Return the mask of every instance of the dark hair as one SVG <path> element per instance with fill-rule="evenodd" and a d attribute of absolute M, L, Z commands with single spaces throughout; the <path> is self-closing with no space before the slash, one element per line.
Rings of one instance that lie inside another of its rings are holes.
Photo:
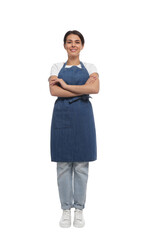
<path fill-rule="evenodd" d="M 76 30 L 71 30 L 73 31 L 69 31 L 65 34 L 64 39 L 64 45 L 66 43 L 66 39 L 68 35 L 73 34 L 78 35 L 81 40 L 83 46 L 85 42 L 85 41 L 83 36 L 80 32 Z"/>

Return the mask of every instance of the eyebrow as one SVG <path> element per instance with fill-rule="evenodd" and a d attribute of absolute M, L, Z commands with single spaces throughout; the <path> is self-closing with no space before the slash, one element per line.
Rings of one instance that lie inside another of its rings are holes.
<path fill-rule="evenodd" d="M 70 39 L 66 40 L 69 41 L 73 41 Z M 74 40 L 77 41 L 81 41 L 79 40 Z"/>

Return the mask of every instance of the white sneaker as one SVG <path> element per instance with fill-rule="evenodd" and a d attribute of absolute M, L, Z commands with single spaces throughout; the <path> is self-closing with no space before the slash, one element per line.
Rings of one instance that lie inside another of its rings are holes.
<path fill-rule="evenodd" d="M 84 227 L 85 223 L 83 215 L 83 210 L 77 209 L 75 209 L 74 214 L 74 220 L 73 225 L 74 227 L 78 227 L 79 228 Z"/>
<path fill-rule="evenodd" d="M 71 210 L 63 210 L 62 216 L 60 222 L 59 223 L 60 227 L 67 228 L 71 226 Z"/>

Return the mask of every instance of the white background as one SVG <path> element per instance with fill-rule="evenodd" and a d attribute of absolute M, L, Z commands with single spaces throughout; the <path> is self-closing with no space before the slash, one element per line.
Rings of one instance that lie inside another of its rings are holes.
<path fill-rule="evenodd" d="M 113 240 L 146 239 L 145 229 L 146 225 L 146 156 L 145 152 L 146 134 L 145 124 L 146 120 L 145 112 L 146 92 L 145 86 L 146 76 L 146 47 L 145 23 L 146 19 L 144 1 L 126 0 L 122 1 L 116 0 L 91 0 L 86 2 L 77 0 L 71 1 L 64 0 L 18 1 L 11 1 L 3 0 L 0 4 L 0 23 L 1 27 L 0 48 L 0 175 L 0 239 L 38 240 L 55 239 L 83 239 L 88 238 L 103 240 L 111 239 Z M 98 160 L 90 164 L 86 206 L 84 213 L 86 225 L 83 229 L 77 229 L 73 227 L 66 229 L 61 229 L 58 224 L 62 213 L 59 200 L 56 176 L 56 164 L 50 161 L 50 128 L 53 105 L 57 97 L 50 96 L 48 80 L 51 67 L 54 63 L 67 60 L 66 52 L 63 47 L 63 38 L 66 31 L 75 29 L 79 31 L 85 36 L 85 47 L 80 56 L 80 60 L 95 64 L 98 70 L 100 82 L 100 93 L 92 95 L 91 101 L 93 106 L 97 135 L 97 144 Z"/>

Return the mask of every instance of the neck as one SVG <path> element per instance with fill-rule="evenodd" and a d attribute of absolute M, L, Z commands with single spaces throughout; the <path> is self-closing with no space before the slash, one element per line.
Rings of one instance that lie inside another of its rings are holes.
<path fill-rule="evenodd" d="M 68 65 L 79 65 L 80 63 L 79 56 L 78 58 L 68 57 L 67 64 Z"/>

